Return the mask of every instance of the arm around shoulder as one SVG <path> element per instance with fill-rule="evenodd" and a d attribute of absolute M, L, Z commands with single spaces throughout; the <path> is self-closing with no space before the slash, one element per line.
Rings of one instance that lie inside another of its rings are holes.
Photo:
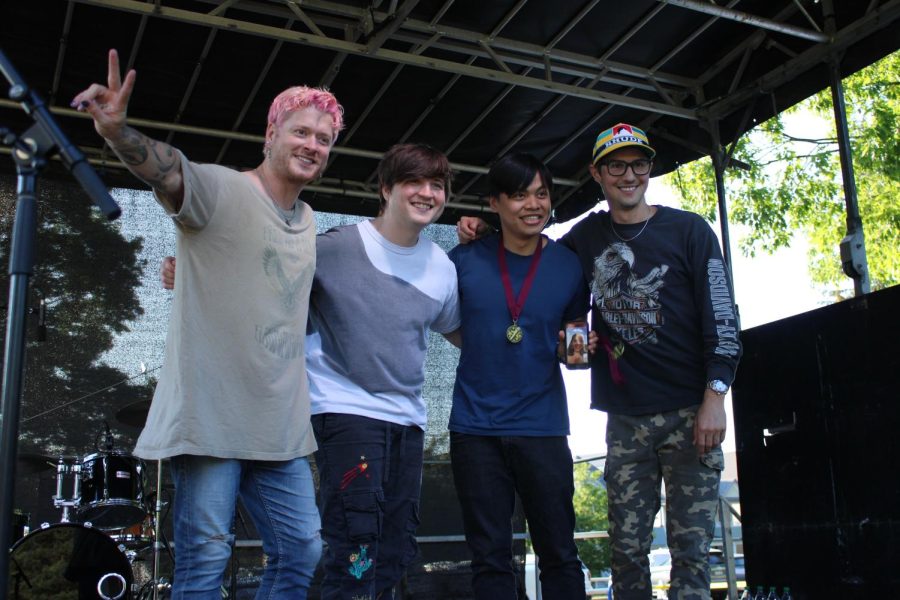
<path fill-rule="evenodd" d="M 455 330 L 447 333 L 442 334 L 445 339 L 450 343 L 456 347 L 460 349 L 462 345 L 461 328 Z"/>

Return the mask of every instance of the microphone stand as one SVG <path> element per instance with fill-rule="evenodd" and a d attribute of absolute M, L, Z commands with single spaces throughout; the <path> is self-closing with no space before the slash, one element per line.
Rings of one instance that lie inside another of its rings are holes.
<path fill-rule="evenodd" d="M 117 218 L 121 211 L 109 194 L 104 184 L 77 147 L 69 141 L 57 124 L 41 98 L 28 87 L 4 52 L 0 49 L 0 70 L 10 84 L 9 98 L 19 103 L 35 123 L 23 135 L 17 136 L 5 129 L 0 129 L 0 142 L 11 146 L 17 172 L 17 206 L 10 247 L 9 272 L 10 277 L 9 296 L 2 382 L 2 404 L 0 408 L 0 531 L 0 596 L 8 589 L 10 543 L 14 496 L 18 432 L 25 364 L 25 339 L 27 312 L 27 291 L 34 264 L 34 242 L 36 234 L 36 187 L 38 174 L 53 154 L 58 153 L 63 162 L 94 202 L 110 220 Z"/>

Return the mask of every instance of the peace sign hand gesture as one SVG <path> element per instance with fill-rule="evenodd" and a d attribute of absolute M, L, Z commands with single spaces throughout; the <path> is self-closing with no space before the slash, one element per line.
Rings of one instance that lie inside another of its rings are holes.
<path fill-rule="evenodd" d="M 135 83 L 136 73 L 133 69 L 128 72 L 123 82 L 120 75 L 119 58 L 116 49 L 110 49 L 108 57 L 108 77 L 106 86 L 95 83 L 74 97 L 71 103 L 72 107 L 79 111 L 89 113 L 94 120 L 96 131 L 107 140 L 115 140 L 121 135 L 126 123 L 127 106 Z"/>

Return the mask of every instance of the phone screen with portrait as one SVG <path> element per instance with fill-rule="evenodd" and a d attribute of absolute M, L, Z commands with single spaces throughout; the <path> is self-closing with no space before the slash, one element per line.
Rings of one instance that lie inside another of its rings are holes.
<path fill-rule="evenodd" d="M 586 321 L 582 320 L 567 322 L 565 328 L 565 363 L 567 368 L 572 369 L 585 369 L 590 367 L 590 361 L 588 351 L 588 327 Z"/>

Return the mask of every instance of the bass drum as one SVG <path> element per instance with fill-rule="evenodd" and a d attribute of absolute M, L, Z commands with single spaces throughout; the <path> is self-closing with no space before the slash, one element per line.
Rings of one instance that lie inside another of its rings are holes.
<path fill-rule="evenodd" d="M 33 531 L 14 545 L 11 551 L 7 598 L 14 600 L 117 600 L 130 598 L 132 579 L 131 567 L 125 555 L 111 539 L 101 532 L 79 524 L 61 523 Z"/>

